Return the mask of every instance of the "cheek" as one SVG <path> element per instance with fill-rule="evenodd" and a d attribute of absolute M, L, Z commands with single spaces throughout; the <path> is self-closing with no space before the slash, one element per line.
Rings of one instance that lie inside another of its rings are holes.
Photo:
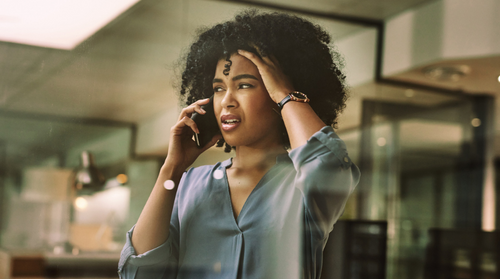
<path fill-rule="evenodd" d="M 214 96 L 213 100 L 214 112 L 216 116 L 220 115 L 221 109 L 222 111 L 221 102 L 220 104 L 221 100 L 220 99 Z"/>
<path fill-rule="evenodd" d="M 260 106 L 261 105 L 262 110 L 264 110 L 269 113 L 276 115 L 276 113 L 272 110 L 278 107 L 277 106 L 267 94 L 266 99 L 265 97 L 263 101 L 262 99 Z"/>
<path fill-rule="evenodd" d="M 271 101 L 273 100 L 269 101 L 265 100 L 267 101 L 255 103 L 252 108 L 248 108 L 252 111 L 255 118 L 259 119 L 260 124 L 268 124 L 272 125 L 276 123 L 276 121 L 274 121 L 279 119 L 279 115 L 273 110 L 275 104 Z"/>

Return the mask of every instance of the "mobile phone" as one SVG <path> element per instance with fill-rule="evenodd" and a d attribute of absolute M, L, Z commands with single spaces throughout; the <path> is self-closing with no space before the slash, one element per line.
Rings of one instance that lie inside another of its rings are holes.
<path fill-rule="evenodd" d="M 197 126 L 200 133 L 194 133 L 194 137 L 197 145 L 200 148 L 204 147 L 207 143 L 211 141 L 214 135 L 221 133 L 219 127 L 217 119 L 214 112 L 213 103 L 213 95 L 208 99 L 210 100 L 207 104 L 200 106 L 207 112 L 204 114 L 200 114 L 196 112 L 192 113 L 191 119 L 194 120 Z"/>

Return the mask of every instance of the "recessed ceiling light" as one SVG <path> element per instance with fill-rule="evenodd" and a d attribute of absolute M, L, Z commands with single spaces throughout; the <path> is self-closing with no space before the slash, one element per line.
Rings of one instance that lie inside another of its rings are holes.
<path fill-rule="evenodd" d="M 71 50 L 140 0 L 46 0 L 42 1 L 38 0 L 2 0 L 0 3 L 0 41 L 11 42 L 53 48 Z"/>
<path fill-rule="evenodd" d="M 498 82 L 500 82 L 500 74 L 498 77 Z"/>
<path fill-rule="evenodd" d="M 470 67 L 466 65 L 434 65 L 424 68 L 423 71 L 424 75 L 429 78 L 434 80 L 445 81 L 453 81 L 455 82 L 459 80 L 470 73 L 471 71 Z"/>

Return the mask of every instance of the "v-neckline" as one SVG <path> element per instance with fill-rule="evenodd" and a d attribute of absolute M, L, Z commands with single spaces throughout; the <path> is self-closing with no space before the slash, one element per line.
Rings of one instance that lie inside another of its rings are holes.
<path fill-rule="evenodd" d="M 247 204 L 248 204 L 249 199 L 253 196 L 256 189 L 260 188 L 264 180 L 269 173 L 274 169 L 278 162 L 269 169 L 261 178 L 252 190 L 246 199 L 242 207 L 238 216 L 235 216 L 231 197 L 230 188 L 228 180 L 227 170 L 231 165 L 232 167 L 233 161 L 232 163 L 233 158 L 229 158 L 229 163 L 225 166 L 224 167 L 224 173 L 223 171 L 225 184 L 224 186 L 226 189 L 227 199 L 225 200 L 229 201 L 229 205 L 230 209 L 231 217 L 235 223 L 236 227 L 240 230 L 239 222 L 241 221 L 240 218 L 248 206 Z"/>

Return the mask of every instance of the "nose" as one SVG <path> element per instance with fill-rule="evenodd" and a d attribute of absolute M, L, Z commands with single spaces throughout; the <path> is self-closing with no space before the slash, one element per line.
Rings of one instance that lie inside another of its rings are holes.
<path fill-rule="evenodd" d="M 237 107 L 238 104 L 236 99 L 234 95 L 232 90 L 227 90 L 224 95 L 222 101 L 221 99 L 221 104 L 222 108 L 232 108 Z"/>

